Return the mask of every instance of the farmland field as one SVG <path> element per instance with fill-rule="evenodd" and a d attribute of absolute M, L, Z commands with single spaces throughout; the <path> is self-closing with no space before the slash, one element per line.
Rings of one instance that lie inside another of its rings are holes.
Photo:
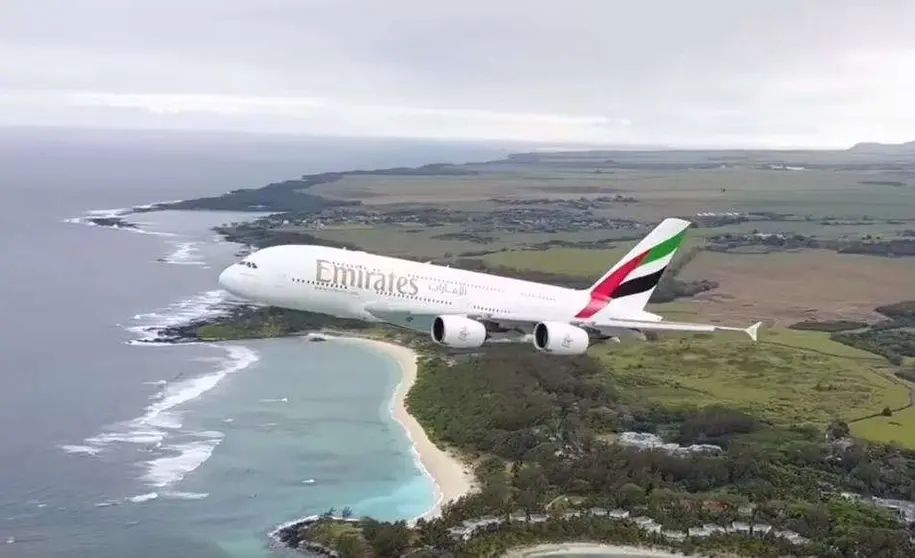
<path fill-rule="evenodd" d="M 722 335 L 713 337 L 701 336 L 665 337 L 662 341 L 654 343 L 608 344 L 595 351 L 606 362 L 612 382 L 624 388 L 629 397 L 654 400 L 667 405 L 703 405 L 722 404 L 747 410 L 757 416 L 783 424 L 811 423 L 821 425 L 837 418 L 849 420 L 879 412 L 885 407 L 897 408 L 908 404 L 908 389 L 893 380 L 880 368 L 885 364 L 874 358 L 857 359 L 829 354 L 846 352 L 840 344 L 814 339 L 806 347 L 795 337 L 793 346 L 765 343 L 753 344 L 745 340 Z M 771 339 L 780 337 L 779 331 L 762 331 L 761 338 Z"/>
<path fill-rule="evenodd" d="M 718 289 L 697 296 L 696 302 L 700 316 L 721 319 L 772 319 L 783 326 L 807 319 L 825 320 L 840 319 L 872 321 L 882 318 L 873 311 L 876 306 L 915 298 L 915 258 L 886 258 L 863 255 L 841 254 L 824 250 L 802 250 L 755 255 L 749 255 L 703 251 L 685 267 L 680 276 L 684 279 L 708 279 L 719 283 Z"/>

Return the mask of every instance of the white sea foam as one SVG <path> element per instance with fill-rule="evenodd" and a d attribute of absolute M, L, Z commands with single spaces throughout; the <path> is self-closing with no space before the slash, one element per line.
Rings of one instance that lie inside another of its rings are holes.
<path fill-rule="evenodd" d="M 106 507 L 128 503 L 133 503 L 138 504 L 158 499 L 195 500 L 200 500 L 208 497 L 210 493 L 198 493 L 192 492 L 170 491 L 154 491 L 125 498 L 116 500 L 107 500 L 96 504 L 96 507 Z"/>
<path fill-rule="evenodd" d="M 64 451 L 68 453 L 74 454 L 95 455 L 99 453 L 99 448 L 83 445 L 61 445 L 60 448 Z"/>
<path fill-rule="evenodd" d="M 211 366 L 211 372 L 192 377 L 179 376 L 170 380 L 163 379 L 144 382 L 143 384 L 160 387 L 159 391 L 152 395 L 142 415 L 107 427 L 81 444 L 61 445 L 61 449 L 67 453 L 93 456 L 116 445 L 139 446 L 153 457 L 142 464 L 145 470 L 142 478 L 154 491 L 122 499 L 99 502 L 99 506 L 109 506 L 127 502 L 140 503 L 159 498 L 167 498 L 191 500 L 206 498 L 206 493 L 182 492 L 169 489 L 207 461 L 224 436 L 219 432 L 189 432 L 183 429 L 183 406 L 212 390 L 228 375 L 243 370 L 258 360 L 258 354 L 249 348 L 238 345 L 211 346 L 226 350 L 222 358 L 207 357 L 196 359 Z M 225 312 L 230 295 L 223 290 L 211 290 L 176 302 L 164 308 L 134 316 L 130 323 L 122 326 L 138 337 L 127 343 L 148 346 L 173 347 L 177 345 L 156 341 L 164 328 L 180 325 Z M 207 265 L 199 256 L 200 241 L 173 240 L 171 252 L 161 261 L 183 265 Z M 99 226 L 90 220 L 101 218 L 122 218 L 138 209 L 153 208 L 157 203 L 131 208 L 106 209 L 88 211 L 82 216 L 65 220 L 71 223 Z M 170 237 L 180 236 L 174 233 L 148 230 L 150 224 L 130 221 L 139 228 L 110 226 L 136 233 Z"/>
<path fill-rule="evenodd" d="M 231 295 L 222 290 L 212 290 L 175 302 L 167 307 L 153 312 L 137 314 L 130 320 L 136 324 L 124 327 L 139 338 L 127 342 L 133 345 L 162 345 L 155 342 L 163 329 L 187 323 L 224 312 L 226 303 L 231 299 Z"/>
<path fill-rule="evenodd" d="M 195 470 L 208 460 L 222 439 L 222 433 L 214 436 L 210 433 L 201 439 L 185 443 L 171 445 L 167 449 L 173 454 L 168 456 L 152 460 L 145 463 L 147 471 L 143 478 L 150 486 L 162 488 L 171 486 L 181 481 L 188 474 Z"/>
<path fill-rule="evenodd" d="M 181 241 L 179 242 L 173 242 L 173 251 L 159 260 L 162 262 L 175 265 L 184 265 L 205 266 L 206 262 L 200 258 L 199 251 L 200 241 Z"/>
<path fill-rule="evenodd" d="M 163 231 L 148 230 L 139 226 L 135 222 L 133 227 L 125 227 L 117 225 L 102 225 L 92 222 L 92 219 L 107 218 L 113 219 L 123 217 L 132 213 L 133 208 L 118 208 L 114 209 L 107 209 L 91 210 L 87 211 L 81 216 L 64 219 L 63 222 L 73 224 L 78 224 L 131 232 L 131 233 L 167 237 L 174 237 L 179 236 L 175 233 Z"/>
<path fill-rule="evenodd" d="M 163 201 L 146 204 L 133 206 L 130 211 L 146 210 L 154 208 L 163 205 L 179 203 L 185 200 L 178 199 L 180 200 L 175 200 Z"/>
<path fill-rule="evenodd" d="M 209 493 L 181 492 L 179 491 L 167 491 L 161 493 L 161 497 L 170 499 L 193 500 L 199 500 L 207 498 L 209 495 Z"/>
<path fill-rule="evenodd" d="M 152 492 L 143 494 L 127 498 L 127 501 L 134 503 L 140 503 L 152 500 L 158 498 L 159 494 L 156 492 Z"/>

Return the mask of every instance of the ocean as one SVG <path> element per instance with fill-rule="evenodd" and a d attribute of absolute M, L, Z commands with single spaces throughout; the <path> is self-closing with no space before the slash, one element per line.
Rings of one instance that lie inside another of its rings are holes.
<path fill-rule="evenodd" d="M 400 374 L 395 361 L 336 342 L 312 343 L 298 338 L 174 346 L 143 344 L 160 327 L 204 316 L 228 296 L 215 283 L 219 271 L 236 257 L 237 246 L 219 241 L 210 226 L 253 216 L 216 212 L 157 212 L 128 217 L 140 231 L 89 226 L 86 217 L 116 214 L 120 208 L 225 192 L 316 172 L 497 158 L 506 152 L 498 147 L 417 141 L 302 138 L 216 134 L 22 128 L 0 130 L 0 240 L 4 261 L 0 269 L 0 307 L 3 311 L 0 379 L 0 557 L 196 557 L 255 558 L 286 553 L 268 549 L 267 533 L 277 524 L 336 507 L 385 519 L 414 518 L 433 506 L 433 484 L 418 468 L 404 430 L 390 417 L 390 401 Z"/>

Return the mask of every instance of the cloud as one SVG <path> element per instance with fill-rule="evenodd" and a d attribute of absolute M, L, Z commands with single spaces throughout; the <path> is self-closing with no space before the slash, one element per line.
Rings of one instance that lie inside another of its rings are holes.
<path fill-rule="evenodd" d="M 411 0 L 211 0 L 142 2 L 133 0 L 90 0 L 79 2 L 32 0 L 5 7 L 0 23 L 0 123 L 78 122 L 91 113 L 93 122 L 103 124 L 186 127 L 216 121 L 248 130 L 394 136 L 521 139 L 537 141 L 695 145 L 843 145 L 862 140 L 903 141 L 915 136 L 915 33 L 915 2 L 886 0 L 878 4 L 847 0 L 822 3 L 773 0 L 767 2 L 563 0 L 467 0 L 456 4 Z"/>

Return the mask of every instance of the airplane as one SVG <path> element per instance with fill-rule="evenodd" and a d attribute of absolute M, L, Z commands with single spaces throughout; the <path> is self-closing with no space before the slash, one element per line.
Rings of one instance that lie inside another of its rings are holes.
<path fill-rule="evenodd" d="M 686 234 L 690 221 L 667 217 L 588 289 L 579 290 L 373 254 L 367 252 L 314 245 L 279 245 L 258 250 L 223 270 L 217 281 L 229 293 L 260 304 L 383 323 L 429 334 L 436 344 L 459 349 L 477 348 L 488 342 L 531 342 L 537 351 L 559 355 L 583 355 L 592 344 L 607 341 L 620 342 L 623 335 L 645 338 L 645 332 L 701 332 L 732 331 L 745 333 L 755 343 L 761 321 L 745 328 L 669 321 L 644 309 Z"/>

